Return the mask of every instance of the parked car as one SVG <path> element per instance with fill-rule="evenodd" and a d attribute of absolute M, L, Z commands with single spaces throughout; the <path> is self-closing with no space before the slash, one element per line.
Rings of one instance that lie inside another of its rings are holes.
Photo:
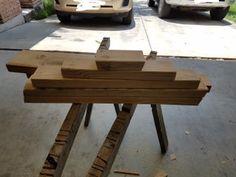
<path fill-rule="evenodd" d="M 72 15 L 83 15 L 87 14 L 95 16 L 103 16 L 107 17 L 112 16 L 118 16 L 122 17 L 122 23 L 127 25 L 131 24 L 133 17 L 133 1 L 131 0 L 54 0 L 54 5 L 57 15 L 58 19 L 63 23 L 70 21 Z"/>
<path fill-rule="evenodd" d="M 153 7 L 157 1 L 158 5 L 158 15 L 160 18 L 164 18 L 168 17 L 170 13 L 172 8 L 174 8 L 186 10 L 205 11 L 210 11 L 210 15 L 213 20 L 221 20 L 225 17 L 229 10 L 230 5 L 229 4 L 231 3 L 224 1 L 226 0 L 149 0 L 148 3 L 149 7 Z"/>

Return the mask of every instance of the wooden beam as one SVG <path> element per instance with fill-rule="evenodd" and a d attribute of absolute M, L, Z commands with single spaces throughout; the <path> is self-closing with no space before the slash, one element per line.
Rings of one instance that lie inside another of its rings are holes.
<path fill-rule="evenodd" d="M 86 108 L 86 104 L 72 104 L 72 105 L 63 123 L 52 147 L 48 155 L 40 173 L 40 177 L 60 177 L 62 173 L 65 164 L 71 148 L 75 137 L 79 128 Z"/>
<path fill-rule="evenodd" d="M 99 151 L 97 156 L 86 177 L 104 177 L 108 176 L 110 170 L 113 162 L 119 149 L 121 143 L 125 134 L 136 107 L 136 105 L 123 104 L 122 110 L 118 115 L 102 146 Z"/>
<path fill-rule="evenodd" d="M 124 80 L 102 79 L 88 79 L 68 78 L 64 78 L 61 72 L 61 67 L 57 66 L 43 66 L 38 68 L 36 72 L 32 75 L 31 79 L 34 85 L 39 88 L 127 88 L 138 88 L 136 89 L 147 88 L 149 89 L 154 88 L 192 88 L 194 89 L 198 87 L 201 79 L 199 75 L 198 75 L 192 71 L 188 70 L 181 70 L 177 72 L 176 77 L 173 81 L 167 81 L 159 80 L 161 81 L 145 80 L 128 80 L 130 81 Z"/>
<path fill-rule="evenodd" d="M 161 105 L 153 104 L 151 105 L 152 109 L 152 112 L 153 116 L 156 129 L 159 140 L 160 145 L 161 149 L 161 152 L 164 153 L 167 151 L 168 144 L 168 140 L 165 126 L 162 112 Z"/>

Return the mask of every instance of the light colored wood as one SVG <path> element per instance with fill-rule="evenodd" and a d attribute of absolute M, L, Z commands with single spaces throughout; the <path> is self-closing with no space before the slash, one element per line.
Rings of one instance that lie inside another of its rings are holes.
<path fill-rule="evenodd" d="M 113 71 L 140 71 L 142 68 L 145 62 L 145 59 L 142 51 L 114 50 L 103 50 L 101 51 L 96 53 L 96 63 L 98 70 Z"/>
<path fill-rule="evenodd" d="M 73 104 L 70 109 L 61 127 L 53 145 L 51 148 L 49 153 L 43 166 L 39 176 L 42 177 L 47 176 L 60 177 L 62 173 L 65 164 L 71 148 L 75 137 L 80 125 L 86 108 L 86 104 Z"/>
<path fill-rule="evenodd" d="M 140 176 L 140 173 L 136 172 L 134 172 L 126 170 L 114 170 L 114 174 L 115 173 L 121 174 L 128 175 Z"/>
<path fill-rule="evenodd" d="M 133 80 L 174 80 L 174 79 L 176 75 L 176 70 L 171 62 L 166 61 L 162 60 L 153 60 L 155 61 L 150 60 L 146 61 L 143 67 L 142 72 L 138 71 L 99 71 L 96 64 L 95 60 L 90 60 L 82 58 L 78 58 L 80 59 L 75 59 L 65 60 L 63 63 L 61 70 L 64 77 L 69 77 L 75 78 L 73 77 L 84 79 L 112 79 Z"/>
<path fill-rule="evenodd" d="M 97 156 L 87 174 L 86 177 L 104 177 L 108 176 L 110 170 L 113 162 L 119 149 L 120 145 L 122 141 L 131 119 L 136 108 L 136 105 L 123 104 L 125 105 L 122 107 L 122 111 L 120 111 L 107 136 L 102 146 L 99 151 Z"/>
<path fill-rule="evenodd" d="M 176 77 L 174 81 L 152 81 L 146 80 L 148 81 L 124 80 L 118 80 L 96 79 L 86 79 L 68 78 L 64 78 L 61 73 L 61 66 L 40 66 L 37 70 L 31 77 L 33 85 L 39 88 L 127 88 L 149 88 L 147 89 L 156 88 L 170 88 L 168 89 L 177 88 L 190 88 L 194 89 L 198 87 L 200 82 L 200 77 L 196 76 L 192 71 L 186 71 L 182 70 L 177 72 Z"/>
<path fill-rule="evenodd" d="M 208 92 L 208 88 L 201 82 L 198 88 L 196 89 L 39 89 L 33 86 L 33 85 L 30 79 L 26 81 L 26 82 L 24 90 L 24 95 L 27 96 L 40 96 L 42 95 L 47 96 L 51 96 L 55 97 L 59 96 L 74 97 L 72 96 L 79 97 L 118 97 L 116 96 L 125 97 L 141 97 L 139 98 L 146 97 L 157 97 L 161 98 L 174 97 L 187 97 L 191 98 L 198 97 L 203 97 Z"/>

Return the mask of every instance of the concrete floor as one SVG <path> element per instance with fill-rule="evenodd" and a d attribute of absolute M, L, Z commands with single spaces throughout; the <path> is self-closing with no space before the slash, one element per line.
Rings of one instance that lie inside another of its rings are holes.
<path fill-rule="evenodd" d="M 152 9 L 147 6 L 147 2 L 142 0 L 134 0 L 134 18 L 135 22 L 129 26 L 121 25 L 117 19 L 102 19 L 98 18 L 92 19 L 75 19 L 72 24 L 64 25 L 60 24 L 55 15 L 45 20 L 32 22 L 13 29 L 6 32 L 0 33 L 0 48 L 17 49 L 52 50 L 56 50 L 90 52 L 95 52 L 99 44 L 103 37 L 111 37 L 111 49 L 130 49 L 143 50 L 146 55 L 152 50 L 156 50 L 159 55 L 195 57 L 226 58 L 236 58 L 235 42 L 236 36 L 236 25 L 226 21 L 219 22 L 210 20 L 209 14 L 202 13 L 180 12 L 175 11 L 170 19 L 166 20 L 159 19 L 157 16 L 157 8 Z"/>
<path fill-rule="evenodd" d="M 208 75 L 213 85 L 212 91 L 206 96 L 199 106 L 163 106 L 163 110 L 169 141 L 170 142 L 168 151 L 166 155 L 161 155 L 157 137 L 152 118 L 150 106 L 146 105 L 139 105 L 124 139 L 109 176 L 114 177 L 125 176 L 112 173 L 114 169 L 127 169 L 131 171 L 138 171 L 142 177 L 154 177 L 157 172 L 162 169 L 168 173 L 170 177 L 197 177 L 201 176 L 208 177 L 236 177 L 236 153 L 235 149 L 236 145 L 236 85 L 235 78 L 236 62 L 230 62 L 204 61 L 196 60 L 172 59 L 181 68 L 190 68 Z M 0 51 L 0 81 L 1 85 L 0 90 L 0 155 L 0 177 L 30 177 L 37 176 L 65 116 L 69 108 L 69 105 L 63 104 L 24 104 L 22 91 L 26 78 L 23 74 L 11 73 L 7 72 L 5 65 L 8 60 L 15 55 L 16 52 L 8 51 Z M 109 105 L 100 105 L 96 104 L 94 108 L 90 125 L 87 129 L 83 127 L 79 130 L 63 173 L 63 177 L 83 177 L 92 163 L 115 117 L 113 106 Z M 171 161 L 169 156 L 173 153 L 177 155 L 177 160 Z M 185 131 L 191 132 L 187 136 Z"/>

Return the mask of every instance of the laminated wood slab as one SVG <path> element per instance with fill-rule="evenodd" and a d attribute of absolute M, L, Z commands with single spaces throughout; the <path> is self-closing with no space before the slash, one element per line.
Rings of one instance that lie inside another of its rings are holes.
<path fill-rule="evenodd" d="M 98 50 L 98 52 L 96 54 L 96 63 L 98 70 L 113 71 L 139 71 L 142 69 L 145 62 L 145 59 L 142 51 L 138 51 L 116 50 Z"/>
<path fill-rule="evenodd" d="M 74 97 L 118 97 L 116 96 L 125 97 L 138 97 L 142 98 L 147 97 L 156 97 L 160 98 L 177 97 L 190 98 L 203 97 L 208 91 L 208 89 L 206 85 L 202 82 L 200 82 L 199 87 L 196 89 L 41 89 L 34 87 L 30 79 L 28 79 L 25 86 L 24 91 L 24 95 L 27 96 L 42 96 L 40 95 L 47 96 L 59 97 L 63 96 L 70 97 L 76 96 Z"/>
<path fill-rule="evenodd" d="M 86 79 L 112 79 L 133 80 L 174 80 L 174 79 L 176 75 L 176 70 L 174 66 L 171 62 L 162 60 L 147 60 L 144 65 L 141 72 L 139 71 L 104 71 L 98 70 L 98 68 L 95 60 L 90 60 L 82 58 L 78 58 L 80 59 L 74 59 L 66 60 L 63 62 L 61 70 L 64 77 L 68 77 Z"/>
<path fill-rule="evenodd" d="M 131 88 L 149 88 L 147 89 L 156 88 L 166 88 L 170 89 L 175 88 L 191 88 L 193 89 L 198 88 L 201 78 L 197 76 L 191 71 L 186 71 L 182 70 L 177 72 L 176 77 L 174 81 L 148 81 L 128 80 L 130 81 L 124 80 L 118 80 L 96 79 L 86 79 L 68 78 L 64 78 L 61 73 L 61 66 L 40 66 L 37 70 L 31 77 L 33 85 L 39 88 L 95 88 L 126 88 L 124 89 Z"/>

